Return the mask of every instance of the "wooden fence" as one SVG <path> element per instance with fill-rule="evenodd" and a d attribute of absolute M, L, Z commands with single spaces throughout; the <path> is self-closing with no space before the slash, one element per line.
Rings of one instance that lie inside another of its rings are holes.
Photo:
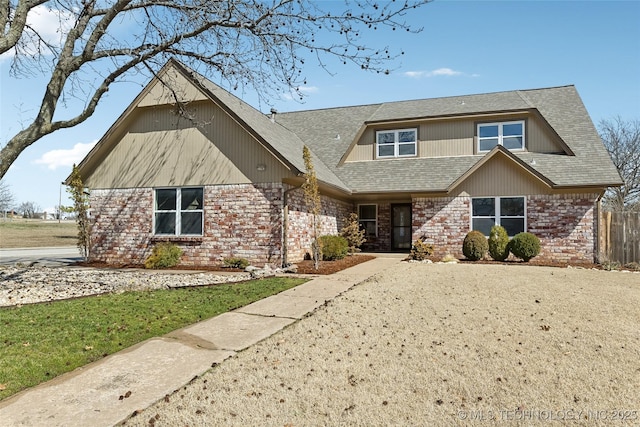
<path fill-rule="evenodd" d="M 600 261 L 606 260 L 623 264 L 634 262 L 640 263 L 640 212 L 601 212 L 600 219 L 599 235 L 600 247 Z"/>

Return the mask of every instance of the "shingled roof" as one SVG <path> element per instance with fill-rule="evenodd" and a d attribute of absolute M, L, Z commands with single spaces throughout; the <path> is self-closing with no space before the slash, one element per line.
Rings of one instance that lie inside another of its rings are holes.
<path fill-rule="evenodd" d="M 597 187 L 621 185 L 621 179 L 606 150 L 574 86 L 546 88 L 384 103 L 360 106 L 305 111 L 278 114 L 278 122 L 299 136 L 342 182 L 346 184 L 353 193 L 408 192 L 447 192 L 451 184 L 482 159 L 484 155 L 426 158 L 381 159 L 368 162 L 340 162 L 341 158 L 363 126 L 384 122 L 403 121 L 431 118 L 537 110 L 566 145 L 571 155 L 522 152 L 514 153 L 520 160 L 530 165 L 534 172 L 545 177 L 554 188 L 571 187 Z"/>
<path fill-rule="evenodd" d="M 196 84 L 220 107 L 236 118 L 246 130 L 250 132 L 259 140 L 275 155 L 287 164 L 297 173 L 304 173 L 306 169 L 303 160 L 303 148 L 305 144 L 297 134 L 280 125 L 273 122 L 266 116 L 248 104 L 212 82 L 208 79 L 176 60 L 172 60 L 173 65 L 189 79 Z M 312 159 L 318 180 L 349 193 L 348 188 L 335 174 L 316 154 L 312 152 Z"/>

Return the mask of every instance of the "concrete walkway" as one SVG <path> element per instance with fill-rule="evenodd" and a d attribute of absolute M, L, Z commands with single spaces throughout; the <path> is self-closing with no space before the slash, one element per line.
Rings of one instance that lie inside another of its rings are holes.
<path fill-rule="evenodd" d="M 305 316 L 357 284 L 399 262 L 401 257 L 391 255 L 380 257 L 328 276 L 318 277 L 304 284 L 241 308 L 195 324 L 162 337 L 149 340 L 27 390 L 0 402 L 0 424 L 10 426 L 111 426 L 124 420 L 137 410 L 144 409 L 235 354 L 272 335 Z"/>

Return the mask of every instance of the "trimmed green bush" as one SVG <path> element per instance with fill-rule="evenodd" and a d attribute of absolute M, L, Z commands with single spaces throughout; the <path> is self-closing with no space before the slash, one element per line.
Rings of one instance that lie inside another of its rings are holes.
<path fill-rule="evenodd" d="M 322 259 L 332 261 L 330 260 L 334 260 L 343 259 L 347 255 L 349 246 L 347 239 L 341 236 L 335 235 L 324 235 L 319 237 L 321 245 L 322 251 Z"/>
<path fill-rule="evenodd" d="M 152 254 L 145 260 L 144 264 L 145 268 L 150 269 L 172 268 L 178 265 L 183 252 L 181 248 L 174 244 L 169 242 L 162 242 L 157 244 L 153 247 Z"/>
<path fill-rule="evenodd" d="M 488 250 L 488 244 L 487 239 L 481 232 L 473 230 L 469 232 L 465 237 L 463 243 L 463 253 L 467 259 L 474 261 L 478 260 L 483 259 Z"/>
<path fill-rule="evenodd" d="M 422 261 L 426 259 L 433 254 L 434 250 L 433 245 L 426 243 L 422 238 L 418 238 L 413 244 L 410 253 L 410 258 L 413 260 Z"/>
<path fill-rule="evenodd" d="M 509 238 L 506 230 L 503 226 L 496 225 L 491 228 L 490 235 L 488 239 L 488 250 L 491 258 L 497 261 L 504 261 L 509 255 Z"/>
<path fill-rule="evenodd" d="M 229 268 L 233 268 L 244 269 L 250 264 L 248 260 L 244 258 L 234 257 L 228 257 L 230 258 L 225 258 L 223 261 L 223 267 Z"/>
<path fill-rule="evenodd" d="M 526 262 L 538 255 L 541 249 L 539 239 L 533 234 L 526 232 L 522 232 L 515 235 L 509 243 L 509 249 L 516 257 L 521 259 Z"/>

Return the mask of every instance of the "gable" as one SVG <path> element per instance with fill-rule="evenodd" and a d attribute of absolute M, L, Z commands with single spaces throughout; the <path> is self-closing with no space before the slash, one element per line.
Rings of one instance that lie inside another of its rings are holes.
<path fill-rule="evenodd" d="M 168 105 L 175 104 L 176 100 L 187 103 L 190 102 L 208 100 L 207 96 L 200 89 L 195 86 L 173 67 L 167 67 L 163 73 L 159 73 L 158 78 L 154 79 L 150 85 L 142 92 L 135 105 L 137 107 L 147 107 L 161 105 Z M 166 86 L 170 84 L 171 90 Z"/>
<path fill-rule="evenodd" d="M 198 102 L 188 105 L 191 121 L 175 114 L 172 106 L 162 106 L 138 108 L 127 122 L 124 130 L 118 135 L 113 135 L 114 141 L 105 141 L 111 148 L 108 153 L 102 155 L 101 160 L 94 169 L 85 175 L 85 183 L 91 188 L 119 188 L 250 183 L 263 182 L 280 182 L 283 178 L 293 176 L 292 172 L 224 112 L 211 102 Z"/>
<path fill-rule="evenodd" d="M 552 190 L 551 186 L 519 163 L 501 152 L 487 155 L 487 159 L 467 174 L 462 176 L 458 182 L 453 184 L 449 194 L 465 194 L 473 197 L 486 196 L 519 196 L 535 194 L 551 194 Z"/>

